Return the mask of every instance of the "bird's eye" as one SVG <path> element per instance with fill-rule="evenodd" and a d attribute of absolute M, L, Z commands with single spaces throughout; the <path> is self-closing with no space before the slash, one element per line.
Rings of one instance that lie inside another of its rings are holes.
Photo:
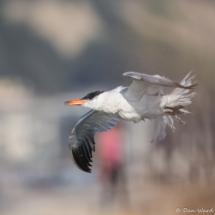
<path fill-rule="evenodd" d="M 100 94 L 104 92 L 105 91 L 97 91 L 90 93 L 85 96 L 86 97 L 81 98 L 81 100 L 91 100 Z"/>

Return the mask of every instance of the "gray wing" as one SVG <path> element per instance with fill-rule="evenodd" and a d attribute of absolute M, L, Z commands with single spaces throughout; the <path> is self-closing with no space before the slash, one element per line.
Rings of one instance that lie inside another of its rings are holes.
<path fill-rule="evenodd" d="M 143 93 L 144 93 L 148 90 L 147 89 L 155 87 L 155 89 L 157 84 L 157 90 L 158 88 L 158 86 L 166 87 L 170 87 L 188 89 L 192 89 L 198 84 L 194 84 L 189 86 L 184 86 L 167 78 L 159 76 L 160 75 L 153 75 L 143 74 L 135 72 L 126 72 L 122 74 L 124 75 L 122 76 L 128 77 L 133 79 L 133 81 L 132 83 L 125 94 L 128 98 L 139 99 L 142 97 Z"/>
<path fill-rule="evenodd" d="M 91 157 L 92 159 L 92 151 L 95 151 L 95 147 L 94 136 L 97 131 L 102 132 L 102 131 L 106 131 L 112 129 L 112 127 L 116 127 L 119 120 L 116 116 L 102 112 L 94 111 L 95 110 L 90 110 L 90 111 L 80 118 L 73 129 L 69 138 L 69 147 L 71 151 L 72 157 L 74 162 L 78 168 L 86 172 L 91 172 L 90 166 L 91 166 L 90 162 L 92 162 Z"/>

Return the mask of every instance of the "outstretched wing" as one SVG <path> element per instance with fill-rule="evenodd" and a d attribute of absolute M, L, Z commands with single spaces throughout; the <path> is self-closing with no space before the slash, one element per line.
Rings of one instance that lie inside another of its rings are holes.
<path fill-rule="evenodd" d="M 181 88 L 186 89 L 192 89 L 198 84 L 194 84 L 189 86 L 184 86 L 167 78 L 159 76 L 160 75 L 153 75 L 143 74 L 135 72 L 126 72 L 122 74 L 124 75 L 122 76 L 128 77 L 133 79 L 133 81 L 131 85 L 129 87 L 125 95 L 126 96 L 129 98 L 137 99 L 137 100 L 141 98 L 143 94 L 144 93 L 148 90 L 147 89 L 155 87 L 156 90 L 156 84 L 158 90 L 158 86 L 169 87 Z"/>
<path fill-rule="evenodd" d="M 95 132 L 100 131 L 98 132 L 106 131 L 112 129 L 112 127 L 116 127 L 119 120 L 116 116 L 102 112 L 94 111 L 95 110 L 90 110 L 90 111 L 80 118 L 73 129 L 69 138 L 69 147 L 71 151 L 72 157 L 74 162 L 78 168 L 86 172 L 91 172 L 90 166 L 91 166 L 90 162 L 92 162 L 91 157 L 92 159 L 92 151 L 95 151 L 95 145 L 94 138 Z"/>

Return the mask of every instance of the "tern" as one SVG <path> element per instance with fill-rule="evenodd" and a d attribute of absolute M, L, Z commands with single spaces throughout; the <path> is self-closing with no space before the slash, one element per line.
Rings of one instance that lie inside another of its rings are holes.
<path fill-rule="evenodd" d="M 122 75 L 133 80 L 132 84 L 128 87 L 121 86 L 109 91 L 96 91 L 88 94 L 84 97 L 80 99 L 64 102 L 64 105 L 79 105 L 92 109 L 80 118 L 73 129 L 69 138 L 69 146 L 72 156 L 74 162 L 78 168 L 86 172 L 91 173 L 92 151 L 95 151 L 95 147 L 94 136 L 96 132 L 101 132 L 109 130 L 116 126 L 120 119 L 123 119 L 128 121 L 139 122 L 146 119 L 154 119 L 156 124 L 154 137 L 151 142 L 159 141 L 165 138 L 166 134 L 165 129 L 168 124 L 174 132 L 174 119 L 183 124 L 185 123 L 177 115 L 191 113 L 183 108 L 191 103 L 191 98 L 195 96 L 194 88 L 198 84 L 192 80 L 194 80 L 194 76 L 190 77 L 190 73 L 179 83 L 172 81 L 168 78 L 157 75 L 151 75 L 134 72 L 126 72 Z M 169 94 L 163 95 L 163 87 L 169 87 L 176 88 Z"/>

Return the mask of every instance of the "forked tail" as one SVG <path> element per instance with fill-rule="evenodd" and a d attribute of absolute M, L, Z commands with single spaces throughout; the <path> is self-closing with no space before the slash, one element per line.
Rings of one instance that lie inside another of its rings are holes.
<path fill-rule="evenodd" d="M 169 125 L 173 131 L 175 130 L 174 123 L 174 119 L 178 121 L 182 124 L 185 124 L 185 122 L 181 120 L 179 116 L 177 115 L 190 113 L 189 111 L 185 110 L 185 106 L 192 104 L 191 100 L 196 94 L 194 91 L 194 87 L 198 84 L 196 83 L 192 83 L 193 80 L 195 76 L 190 77 L 191 72 L 190 71 L 180 83 L 180 85 L 184 86 L 184 88 L 177 88 L 175 89 L 168 95 L 163 96 L 160 106 L 163 110 L 164 111 L 164 115 L 156 118 L 156 129 L 155 133 L 154 138 L 152 142 L 159 140 L 163 140 L 166 135 L 165 131 L 166 125 Z"/>

